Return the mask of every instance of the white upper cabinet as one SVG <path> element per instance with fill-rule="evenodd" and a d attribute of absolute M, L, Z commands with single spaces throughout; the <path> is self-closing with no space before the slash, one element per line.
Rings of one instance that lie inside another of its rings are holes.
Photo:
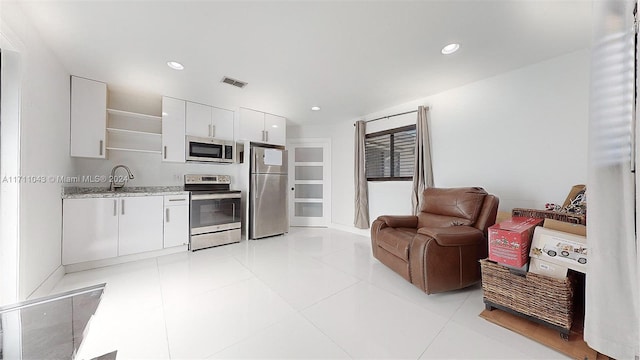
<path fill-rule="evenodd" d="M 209 106 L 197 103 L 190 102 L 186 101 L 186 133 L 187 135 L 203 137 L 212 137 L 212 126 L 211 122 L 212 114 L 212 108 Z"/>
<path fill-rule="evenodd" d="M 234 113 L 233 111 L 187 101 L 186 110 L 186 135 L 213 138 L 224 140 L 234 140 Z"/>
<path fill-rule="evenodd" d="M 265 114 L 265 118 L 264 125 L 266 141 L 268 143 L 281 145 L 285 145 L 286 141 L 286 118 L 270 114 Z"/>
<path fill-rule="evenodd" d="M 262 142 L 264 133 L 264 113 L 244 108 L 240 108 L 239 115 L 239 139 L 245 140 Z"/>
<path fill-rule="evenodd" d="M 260 142 L 285 146 L 286 141 L 286 118 L 262 112 L 244 108 L 240 108 L 239 129 L 238 139 Z"/>
<path fill-rule="evenodd" d="M 107 84 L 102 82 L 71 76 L 71 114 L 70 155 L 75 157 L 106 158 L 106 134 Z"/>
<path fill-rule="evenodd" d="M 227 140 L 234 141 L 234 112 L 229 110 L 213 107 L 212 110 L 212 117 L 213 135 L 212 137 L 223 140 Z"/>
<path fill-rule="evenodd" d="M 174 162 L 185 163 L 185 140 L 186 108 L 186 101 L 167 97 L 163 97 L 162 102 L 162 160 L 166 162 Z"/>

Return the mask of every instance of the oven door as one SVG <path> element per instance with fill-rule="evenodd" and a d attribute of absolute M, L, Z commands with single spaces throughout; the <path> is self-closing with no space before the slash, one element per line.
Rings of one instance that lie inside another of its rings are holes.
<path fill-rule="evenodd" d="M 240 194 L 191 194 L 191 214 L 190 218 L 191 230 L 191 235 L 196 235 L 233 229 L 239 229 L 241 226 L 241 217 Z"/>

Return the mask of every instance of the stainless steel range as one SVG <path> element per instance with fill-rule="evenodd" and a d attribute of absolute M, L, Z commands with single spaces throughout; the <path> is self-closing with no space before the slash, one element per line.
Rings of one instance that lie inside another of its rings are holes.
<path fill-rule="evenodd" d="M 191 231 L 190 244 L 190 250 L 193 251 L 205 248 L 239 242 L 241 238 L 241 191 L 230 190 L 230 176 L 226 175 L 184 175 L 184 190 L 190 192 L 190 227 Z"/>

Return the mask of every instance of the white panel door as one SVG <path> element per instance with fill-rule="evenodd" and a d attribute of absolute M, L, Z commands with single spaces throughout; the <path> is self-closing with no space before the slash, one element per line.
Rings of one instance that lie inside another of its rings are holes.
<path fill-rule="evenodd" d="M 289 153 L 289 183 L 290 187 L 289 204 L 290 226 L 328 226 L 331 221 L 331 168 L 330 139 L 291 139 L 287 146 Z"/>
<path fill-rule="evenodd" d="M 163 248 L 163 196 L 141 196 L 139 197 L 123 197 L 119 199 L 120 203 L 119 218 L 119 231 L 118 254 L 119 256 L 161 249 Z"/>
<path fill-rule="evenodd" d="M 107 96 L 107 83 L 71 76 L 71 117 L 70 146 L 70 155 L 75 157 L 106 158 L 106 118 Z"/>
<path fill-rule="evenodd" d="M 162 97 L 162 160 L 165 162 L 174 162 L 185 163 L 185 141 L 186 101 L 167 97 Z"/>
<path fill-rule="evenodd" d="M 286 141 L 286 118 L 270 114 L 265 114 L 264 129 L 266 133 L 266 137 L 265 142 L 270 144 L 285 145 Z"/>
<path fill-rule="evenodd" d="M 234 141 L 234 111 L 213 107 L 212 112 L 213 137 L 217 139 Z"/>
<path fill-rule="evenodd" d="M 265 113 L 256 111 L 250 109 L 240 108 L 239 115 L 239 129 L 238 140 L 246 140 L 260 142 L 264 142 L 263 136 L 264 126 L 264 121 Z"/>
<path fill-rule="evenodd" d="M 89 198 L 85 199 L 63 199 L 63 230 L 62 253 L 62 264 L 65 265 L 88 261 L 110 258 L 118 256 L 118 200 L 114 198 Z"/>
<path fill-rule="evenodd" d="M 212 127 L 211 123 L 212 115 L 212 108 L 213 107 L 197 103 L 190 102 L 186 101 L 186 133 L 187 135 L 203 137 L 212 137 Z"/>

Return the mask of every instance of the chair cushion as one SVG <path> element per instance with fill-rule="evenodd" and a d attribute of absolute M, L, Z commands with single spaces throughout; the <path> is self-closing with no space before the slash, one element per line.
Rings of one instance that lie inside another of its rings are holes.
<path fill-rule="evenodd" d="M 434 226 L 438 227 L 456 225 L 473 225 L 475 222 L 487 193 L 484 189 L 477 187 L 470 187 L 466 188 L 427 188 L 423 193 L 423 200 L 421 212 L 433 215 L 441 215 L 424 217 L 419 214 L 419 218 L 418 227 L 429 226 Z"/>
<path fill-rule="evenodd" d="M 444 227 L 459 226 L 464 225 L 468 226 L 472 225 L 471 220 L 463 218 L 434 214 L 426 213 L 422 212 L 418 214 L 418 228 L 427 227 Z"/>
<path fill-rule="evenodd" d="M 407 262 L 409 261 L 409 248 L 411 241 L 416 234 L 417 229 L 407 228 L 384 228 L 378 233 L 378 237 L 377 245 L 388 252 L 401 259 Z"/>
<path fill-rule="evenodd" d="M 485 239 L 483 232 L 473 227 L 467 226 L 455 226 L 451 227 L 425 227 L 418 229 L 418 233 L 433 238 L 441 246 L 465 246 L 482 245 Z"/>

